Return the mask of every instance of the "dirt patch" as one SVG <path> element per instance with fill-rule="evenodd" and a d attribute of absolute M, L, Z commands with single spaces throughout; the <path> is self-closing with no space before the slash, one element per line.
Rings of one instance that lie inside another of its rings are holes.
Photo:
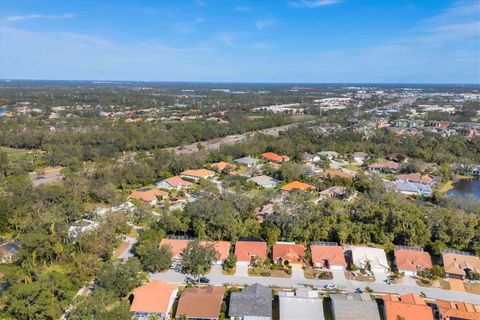
<path fill-rule="evenodd" d="M 269 277 L 286 278 L 290 278 L 291 276 L 284 271 L 282 270 L 273 270 L 262 268 L 250 268 L 248 271 L 248 275 L 251 276 L 258 276 Z"/>
<path fill-rule="evenodd" d="M 480 295 L 480 283 L 464 283 L 465 291 L 469 293 L 474 294 Z"/>
<path fill-rule="evenodd" d="M 309 269 L 304 270 L 304 277 L 307 279 L 315 279 L 328 280 L 332 280 L 333 278 L 333 276 L 331 272 L 313 269 L 309 268 Z"/>
<path fill-rule="evenodd" d="M 364 282 L 375 282 L 375 278 L 372 274 L 372 276 L 367 276 L 363 274 L 360 272 L 345 271 L 345 278 L 348 280 L 352 280 Z"/>

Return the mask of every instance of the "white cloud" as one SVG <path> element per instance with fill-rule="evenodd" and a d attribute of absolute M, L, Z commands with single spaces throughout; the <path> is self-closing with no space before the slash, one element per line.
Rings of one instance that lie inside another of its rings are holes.
<path fill-rule="evenodd" d="M 293 0 L 288 2 L 288 3 L 291 7 L 308 8 L 315 8 L 336 4 L 342 2 L 342 0 Z"/>
<path fill-rule="evenodd" d="M 259 20 L 255 22 L 255 26 L 259 29 L 264 29 L 266 27 L 270 26 L 275 23 L 275 19 L 274 19 L 270 17 L 265 19 Z"/>
<path fill-rule="evenodd" d="M 50 15 L 34 14 L 26 15 L 8 16 L 5 20 L 8 22 L 15 22 L 19 21 L 37 19 L 41 19 L 58 20 L 71 19 L 75 17 L 76 16 L 70 13 L 65 13 L 61 15 Z"/>
<path fill-rule="evenodd" d="M 245 12 L 251 11 L 250 10 L 250 8 L 245 6 L 236 6 L 234 9 L 234 11 Z"/>

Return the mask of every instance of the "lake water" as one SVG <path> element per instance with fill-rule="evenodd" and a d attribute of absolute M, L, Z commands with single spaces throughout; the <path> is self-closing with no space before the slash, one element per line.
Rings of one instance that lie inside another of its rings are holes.
<path fill-rule="evenodd" d="M 448 191 L 448 195 L 457 196 L 465 196 L 469 194 L 473 195 L 479 202 L 480 200 L 480 179 L 467 180 L 465 179 L 460 179 L 460 180 L 454 183 L 453 186 L 454 188 Z"/>

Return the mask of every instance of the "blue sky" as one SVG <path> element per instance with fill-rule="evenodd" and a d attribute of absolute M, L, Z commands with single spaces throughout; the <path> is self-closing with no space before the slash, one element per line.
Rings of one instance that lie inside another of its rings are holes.
<path fill-rule="evenodd" d="M 76 0 L 0 0 L 0 78 L 35 79 L 130 80 L 166 81 L 296 82 L 455 83 L 480 83 L 480 0 L 231 0 Z"/>

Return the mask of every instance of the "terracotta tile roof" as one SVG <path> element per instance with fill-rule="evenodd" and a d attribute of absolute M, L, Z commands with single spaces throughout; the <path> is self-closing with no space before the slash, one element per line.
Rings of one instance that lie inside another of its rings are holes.
<path fill-rule="evenodd" d="M 186 170 L 182 172 L 181 171 L 181 175 L 188 176 L 190 176 L 198 178 L 206 178 L 210 176 L 215 174 L 214 172 L 206 169 L 198 169 L 196 170 Z"/>
<path fill-rule="evenodd" d="M 229 166 L 231 165 L 228 162 L 222 161 L 221 162 L 215 163 L 210 164 L 210 166 L 218 170 L 218 171 L 222 171 Z"/>
<path fill-rule="evenodd" d="M 322 264 L 324 260 L 327 260 L 329 265 L 340 266 L 346 267 L 347 265 L 344 254 L 342 246 L 332 246 L 316 245 L 312 245 L 311 248 L 312 257 L 312 261 L 314 264 L 318 263 Z"/>
<path fill-rule="evenodd" d="M 305 256 L 305 249 L 303 245 L 286 243 L 278 243 L 273 245 L 272 252 L 272 258 L 276 261 L 280 259 L 289 261 L 291 263 L 302 263 Z"/>
<path fill-rule="evenodd" d="M 237 261 L 246 262 L 250 262 L 252 257 L 257 257 L 263 260 L 267 259 L 267 246 L 266 242 L 254 241 L 237 241 L 235 248 L 235 254 L 237 257 Z"/>
<path fill-rule="evenodd" d="M 455 318 L 469 320 L 480 320 L 480 305 L 476 305 L 463 302 L 454 301 L 436 300 L 436 304 L 440 310 L 441 314 L 443 318 Z"/>
<path fill-rule="evenodd" d="M 308 191 L 314 187 L 310 185 L 302 182 L 296 181 L 293 182 L 289 183 L 280 188 L 283 189 L 281 190 L 288 191 L 298 190 L 303 191 Z"/>
<path fill-rule="evenodd" d="M 155 280 L 151 282 L 135 289 L 134 292 L 134 298 L 130 310 L 132 312 L 149 312 L 166 313 L 170 311 L 172 299 L 172 295 L 176 294 L 176 290 L 179 285 L 170 284 L 160 280 Z"/>
<path fill-rule="evenodd" d="M 262 157 L 270 161 L 280 163 L 284 161 L 288 161 L 290 158 L 287 156 L 283 155 L 279 155 L 275 153 L 271 152 L 267 152 L 262 154 Z"/>
<path fill-rule="evenodd" d="M 396 320 L 400 318 L 406 320 L 433 320 L 433 311 L 431 307 L 427 305 L 423 298 L 415 294 L 411 293 L 410 294 L 400 295 L 402 296 L 391 295 L 387 295 L 383 296 L 385 312 L 386 314 L 386 320 Z"/>
<path fill-rule="evenodd" d="M 155 188 L 145 188 L 143 189 L 137 190 L 132 192 L 129 197 L 130 199 L 141 200 L 147 202 L 155 201 L 158 196 L 164 197 L 168 196 L 168 192 L 163 191 Z"/>
<path fill-rule="evenodd" d="M 397 176 L 397 179 L 400 180 L 408 181 L 413 182 L 425 184 L 430 184 L 433 182 L 433 178 L 427 175 L 423 175 L 420 173 L 412 173 L 408 174 L 401 174 Z"/>
<path fill-rule="evenodd" d="M 465 276 L 465 269 L 469 269 L 475 272 L 480 272 L 480 258 L 472 255 L 465 255 L 453 253 L 442 253 L 444 268 L 445 272 L 448 273 L 457 275 L 461 276 Z"/>
<path fill-rule="evenodd" d="M 186 288 L 179 300 L 176 315 L 178 317 L 185 316 L 191 318 L 218 318 L 220 313 L 224 290 L 224 287 L 215 286 L 217 287 L 209 286 L 211 287 L 199 288 Z"/>
<path fill-rule="evenodd" d="M 180 258 L 182 252 L 187 246 L 190 241 L 191 240 L 183 239 L 169 239 L 165 238 L 160 241 L 160 245 L 158 246 L 166 245 L 170 246 L 174 258 Z"/>
<path fill-rule="evenodd" d="M 165 245 L 170 245 L 172 252 L 174 258 L 180 258 L 182 251 L 186 248 L 188 244 L 191 240 L 185 239 L 169 239 L 165 238 L 161 240 L 159 247 L 160 246 Z M 212 243 L 219 255 L 219 260 L 224 260 L 228 258 L 230 247 L 230 243 L 226 241 L 200 241 L 200 245 L 204 245 L 207 243 Z"/>
<path fill-rule="evenodd" d="M 192 185 L 192 183 L 184 180 L 180 177 L 179 176 L 176 176 L 172 177 L 165 179 L 165 182 L 172 186 L 173 187 L 188 187 Z"/>
<path fill-rule="evenodd" d="M 396 249 L 394 252 L 396 265 L 399 270 L 404 270 L 415 271 L 421 269 L 428 269 L 432 268 L 431 258 L 428 252 L 412 250 L 402 249 Z"/>
<path fill-rule="evenodd" d="M 334 170 L 330 169 L 326 171 L 326 176 L 331 179 L 336 177 L 341 178 L 347 179 L 351 179 L 355 176 L 353 174 L 340 170 Z"/>

